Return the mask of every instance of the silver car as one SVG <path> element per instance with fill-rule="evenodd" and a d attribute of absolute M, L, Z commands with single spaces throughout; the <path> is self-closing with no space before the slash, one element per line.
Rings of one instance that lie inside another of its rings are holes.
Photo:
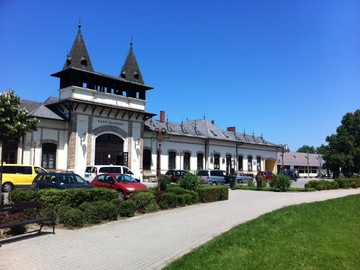
<path fill-rule="evenodd" d="M 253 181 L 253 177 L 250 176 L 243 172 L 235 172 L 230 175 L 234 178 L 235 178 L 237 184 L 242 183 L 247 183 L 249 181 Z"/>

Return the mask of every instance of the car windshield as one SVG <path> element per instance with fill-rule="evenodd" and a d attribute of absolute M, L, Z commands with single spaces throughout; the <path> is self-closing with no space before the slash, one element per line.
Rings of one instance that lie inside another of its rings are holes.
<path fill-rule="evenodd" d="M 115 178 L 117 182 L 137 182 L 136 180 L 129 175 L 115 175 Z"/>

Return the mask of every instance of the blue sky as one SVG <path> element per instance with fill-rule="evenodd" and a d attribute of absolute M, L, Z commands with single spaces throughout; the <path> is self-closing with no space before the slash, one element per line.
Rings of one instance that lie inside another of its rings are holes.
<path fill-rule="evenodd" d="M 308 0 L 268 1 L 264 0 L 232 1 L 198 0 L 78 1 L 0 0 L 0 92 L 14 89 L 19 98 L 44 102 L 49 96 L 58 96 L 59 80 L 49 75 L 61 70 L 76 36 L 80 18 L 82 33 L 95 71 L 118 76 L 129 50 L 129 44 L 132 37 L 134 51 L 146 84 L 155 88 L 147 94 L 146 111 L 159 114 L 160 109 L 166 112 L 166 118 L 173 122 L 200 119 L 214 120 L 218 127 L 224 129 L 234 125 L 238 131 L 258 136 L 262 134 L 267 141 L 279 144 L 287 144 L 293 152 L 305 144 L 316 147 L 326 143 L 325 138 L 335 132 L 345 114 L 360 108 L 360 0 Z"/>

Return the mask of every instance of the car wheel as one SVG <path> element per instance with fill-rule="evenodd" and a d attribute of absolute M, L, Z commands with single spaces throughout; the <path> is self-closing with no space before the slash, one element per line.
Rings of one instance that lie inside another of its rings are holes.
<path fill-rule="evenodd" d="M 123 191 L 119 190 L 118 193 L 118 198 L 124 200 L 125 197 Z"/>
<path fill-rule="evenodd" d="M 212 182 L 212 185 L 216 186 L 217 184 L 217 182 Z"/>
<path fill-rule="evenodd" d="M 5 192 L 10 192 L 13 188 L 13 187 L 12 183 L 7 182 L 2 185 L 2 190 Z"/>

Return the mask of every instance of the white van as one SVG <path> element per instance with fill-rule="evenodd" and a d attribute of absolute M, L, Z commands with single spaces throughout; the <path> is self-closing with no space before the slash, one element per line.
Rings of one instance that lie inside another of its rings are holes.
<path fill-rule="evenodd" d="M 141 182 L 141 175 L 137 175 L 133 173 L 130 169 L 125 166 L 117 165 L 88 165 L 85 170 L 84 177 L 86 181 L 90 182 L 95 178 L 97 174 L 106 173 L 119 173 L 129 175 L 139 182 Z"/>

